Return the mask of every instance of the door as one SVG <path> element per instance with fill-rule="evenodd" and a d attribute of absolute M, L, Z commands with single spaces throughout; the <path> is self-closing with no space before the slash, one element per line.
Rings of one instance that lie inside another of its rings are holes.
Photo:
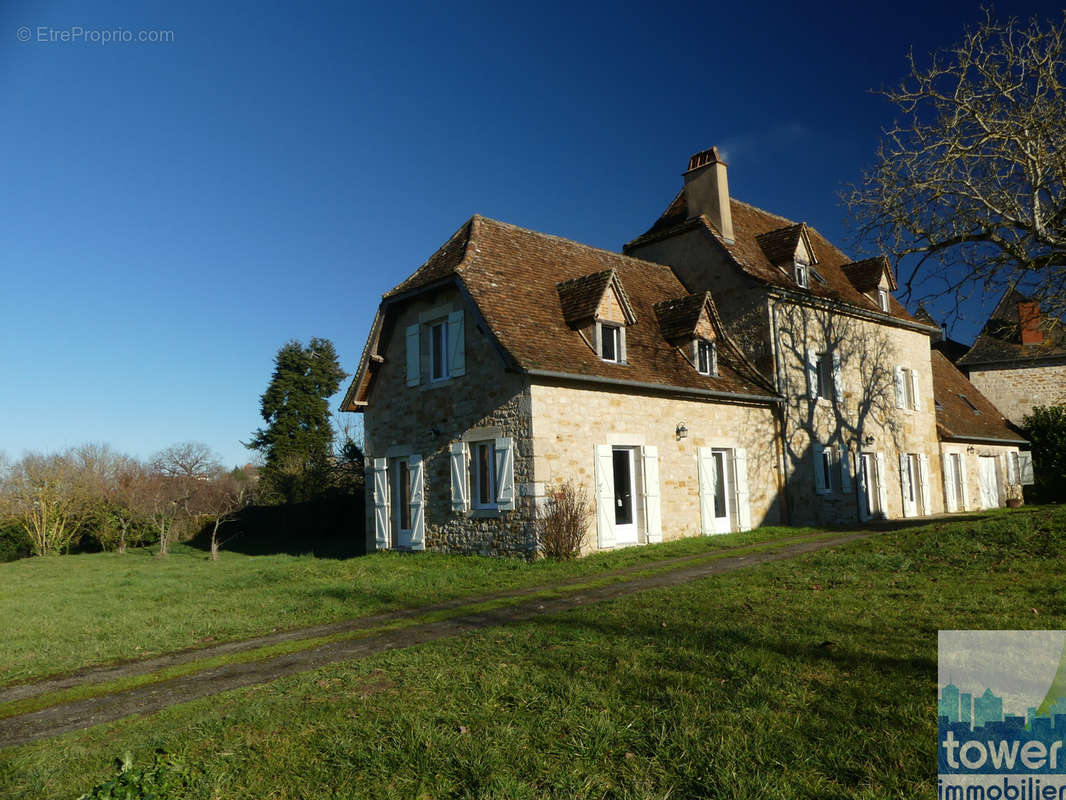
<path fill-rule="evenodd" d="M 978 460 L 981 503 L 983 509 L 999 507 L 999 496 L 998 479 L 996 471 L 996 458 L 989 456 L 980 456 Z"/>
<path fill-rule="evenodd" d="M 392 460 L 390 472 L 392 477 L 391 483 L 392 517 L 392 547 L 408 548 L 412 546 L 413 540 L 413 525 L 411 509 L 411 476 L 409 459 L 404 458 Z"/>
<path fill-rule="evenodd" d="M 728 533 L 732 530 L 731 517 L 731 506 L 732 484 L 729 467 L 731 463 L 730 451 L 715 449 L 712 453 L 715 480 L 714 495 L 714 521 L 713 528 L 715 533 Z"/>
<path fill-rule="evenodd" d="M 951 511 L 961 510 L 965 510 L 965 489 L 963 483 L 965 476 L 962 467 L 960 453 L 951 453 L 949 459 L 951 466 L 951 476 L 954 499 L 954 507 Z"/>
<path fill-rule="evenodd" d="M 880 517 L 883 513 L 880 500 L 880 491 L 879 487 L 881 478 L 878 472 L 876 454 L 872 453 L 862 453 L 862 475 L 865 507 L 868 517 Z"/>
<path fill-rule="evenodd" d="M 617 447 L 612 452 L 613 463 L 614 495 L 615 544 L 620 545 L 636 544 L 638 540 L 635 499 L 635 483 L 633 449 Z"/>

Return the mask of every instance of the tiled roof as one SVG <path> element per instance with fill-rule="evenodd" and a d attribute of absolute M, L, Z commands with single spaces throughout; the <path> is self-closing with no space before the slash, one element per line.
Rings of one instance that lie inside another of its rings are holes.
<path fill-rule="evenodd" d="M 384 296 L 386 301 L 401 293 L 439 282 L 449 276 L 466 289 L 507 357 L 524 370 L 655 384 L 682 389 L 708 390 L 746 397 L 775 395 L 772 384 L 753 367 L 724 332 L 715 312 L 713 319 L 718 334 L 719 376 L 701 376 L 683 354 L 662 336 L 654 306 L 688 294 L 670 268 L 475 215 L 424 266 Z M 567 322 L 557 284 L 583 278 L 594 284 L 602 274 L 613 272 L 624 291 L 637 321 L 626 329 L 627 364 L 605 363 Z M 349 399 L 364 374 L 363 368 L 357 373 Z M 384 340 L 389 336 L 387 321 L 380 338 Z"/>
<path fill-rule="evenodd" d="M 958 365 L 968 367 L 991 362 L 1025 362 L 1041 359 L 1066 357 L 1066 331 L 1062 322 L 1043 315 L 1040 322 L 1045 338 L 1041 344 L 1023 344 L 1021 340 L 1021 328 L 1017 304 L 1031 302 L 1029 298 L 1014 289 L 1009 289 L 997 305 L 970 350 L 957 361 Z"/>
<path fill-rule="evenodd" d="M 572 326 L 592 320 L 599 307 L 608 288 L 613 287 L 624 312 L 631 325 L 636 319 L 624 288 L 614 270 L 603 270 L 592 274 L 559 282 L 556 286 L 566 322 Z"/>
<path fill-rule="evenodd" d="M 792 265 L 800 240 L 803 235 L 805 226 L 802 222 L 756 235 L 756 240 L 769 261 L 776 266 Z M 815 260 L 815 255 L 811 254 Z"/>
<path fill-rule="evenodd" d="M 659 323 L 660 330 L 664 338 L 670 341 L 693 336 L 702 312 L 711 296 L 709 292 L 703 292 L 661 302 L 654 305 L 654 310 Z"/>
<path fill-rule="evenodd" d="M 809 226 L 804 228 L 818 261 L 817 270 L 826 282 L 811 281 L 809 289 L 800 288 L 791 272 L 780 269 L 771 261 L 759 242 L 759 236 L 799 225 L 794 221 L 775 215 L 735 199 L 730 200 L 734 241 L 726 241 L 705 216 L 690 220 L 683 189 L 663 214 L 646 233 L 625 245 L 624 252 L 636 254 L 641 244 L 666 237 L 693 225 L 703 227 L 728 252 L 739 267 L 749 275 L 768 284 L 848 304 L 867 311 L 881 312 L 876 303 L 854 286 L 842 269 L 845 264 L 853 263 L 851 259 L 825 239 L 816 229 Z M 909 322 L 916 321 L 895 298 L 891 296 L 889 316 Z"/>
<path fill-rule="evenodd" d="M 860 292 L 869 293 L 878 288 L 882 275 L 887 275 L 890 290 L 896 290 L 897 286 L 894 276 L 887 259 L 881 256 L 841 265 L 841 268 L 845 275 Z"/>
<path fill-rule="evenodd" d="M 1024 438 L 1019 434 L 993 405 L 940 351 L 932 350 L 931 355 L 934 397 L 937 402 L 936 414 L 937 426 L 942 438 L 949 439 L 983 439 L 1010 440 L 1024 443 Z"/>

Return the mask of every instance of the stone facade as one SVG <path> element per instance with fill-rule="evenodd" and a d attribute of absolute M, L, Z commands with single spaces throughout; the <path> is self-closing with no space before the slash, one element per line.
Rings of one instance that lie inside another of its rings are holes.
<path fill-rule="evenodd" d="M 970 444 L 963 442 L 942 442 L 941 447 L 941 475 L 944 482 L 942 488 L 946 512 L 972 511 L 1004 506 L 1009 496 L 1009 487 L 1013 485 L 1018 497 L 1022 497 L 1011 461 L 1020 448 L 1013 446 L 1002 446 L 978 443 Z M 994 469 L 995 480 L 993 490 L 986 495 L 982 490 L 982 467 L 980 459 L 990 459 Z M 955 481 L 953 469 L 947 462 L 953 456 L 959 459 L 954 463 L 961 464 L 962 480 L 953 486 L 948 485 Z"/>
<path fill-rule="evenodd" d="M 505 369 L 488 333 L 475 324 L 475 315 L 454 288 L 415 296 L 403 306 L 390 330 L 383 332 L 383 361 L 374 378 L 368 399 L 372 412 L 364 414 L 365 450 L 368 465 L 376 458 L 392 458 L 418 454 L 423 460 L 425 475 L 425 547 L 430 549 L 491 555 L 524 555 L 532 549 L 530 488 L 533 480 L 531 405 L 528 380 Z M 476 511 L 460 512 L 452 511 L 449 453 L 451 443 L 463 440 L 464 436 L 489 439 L 505 436 L 514 438 L 514 478 L 516 491 L 521 495 L 514 511 Z M 405 330 L 412 325 L 426 325 L 455 311 L 464 311 L 465 375 L 436 382 L 429 381 L 429 336 L 420 336 L 421 382 L 416 386 L 407 386 L 405 370 Z M 375 533 L 373 479 L 368 480 L 367 545 L 373 550 Z"/>
<path fill-rule="evenodd" d="M 779 451 L 774 414 L 768 404 L 746 405 L 638 393 L 614 387 L 597 388 L 559 382 L 534 382 L 530 389 L 533 415 L 534 478 L 541 491 L 549 491 L 568 479 L 587 489 L 594 506 L 595 452 L 596 445 L 653 446 L 657 449 L 663 541 L 701 534 L 702 527 L 697 455 L 698 448 L 746 449 L 750 525 L 782 523 L 782 494 Z M 594 513 L 586 535 L 586 552 L 598 548 Z M 675 433 L 680 422 L 687 428 L 687 436 L 679 439 Z M 732 528 L 740 527 L 734 518 Z"/>
<path fill-rule="evenodd" d="M 968 378 L 1001 412 L 1005 417 L 1015 424 L 1021 426 L 1026 415 L 1030 414 L 1035 406 L 1066 405 L 1066 358 L 1030 364 L 1006 364 L 998 365 L 984 364 L 968 369 Z"/>

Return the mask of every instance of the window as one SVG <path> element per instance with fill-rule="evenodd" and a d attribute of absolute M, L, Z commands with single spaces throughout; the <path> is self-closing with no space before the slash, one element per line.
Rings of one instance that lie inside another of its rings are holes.
<path fill-rule="evenodd" d="M 397 532 L 406 532 L 412 529 L 411 517 L 411 486 L 409 462 L 405 459 L 397 459 L 395 465 L 392 492 L 392 503 L 395 510 L 395 523 Z"/>
<path fill-rule="evenodd" d="M 981 413 L 979 409 L 974 405 L 967 395 L 961 394 L 957 395 L 965 402 L 972 412 L 976 415 L 980 415 Z"/>
<path fill-rule="evenodd" d="M 886 313 L 889 311 L 889 295 L 887 291 L 883 289 L 878 289 L 878 304 L 881 310 Z"/>
<path fill-rule="evenodd" d="M 917 372 L 913 369 L 897 366 L 894 370 L 894 375 L 896 402 L 896 407 L 917 410 L 921 410 Z"/>
<path fill-rule="evenodd" d="M 495 479 L 495 449 L 493 441 L 475 443 L 471 445 L 471 462 L 473 498 L 473 507 L 477 509 L 493 509 L 497 507 Z"/>
<path fill-rule="evenodd" d="M 821 453 L 819 462 L 817 468 L 821 470 L 822 474 L 822 481 L 826 492 L 832 492 L 833 448 L 825 448 Z"/>
<path fill-rule="evenodd" d="M 833 376 L 833 361 L 831 353 L 819 353 L 816 355 L 817 373 L 817 391 L 819 397 L 832 398 L 833 394 L 834 381 Z"/>
<path fill-rule="evenodd" d="M 600 323 L 600 356 L 602 360 L 613 362 L 618 362 L 622 361 L 621 354 L 621 342 L 622 332 L 620 328 L 616 326 Z"/>
<path fill-rule="evenodd" d="M 809 282 L 808 265 L 800 262 L 795 262 L 795 279 L 798 285 L 803 288 L 809 288 Z"/>
<path fill-rule="evenodd" d="M 706 340 L 698 339 L 695 342 L 697 371 L 701 374 L 710 376 L 718 374 L 716 350 L 715 344 Z"/>
<path fill-rule="evenodd" d="M 447 361 L 448 357 L 448 331 L 446 322 L 441 322 L 430 326 L 430 381 L 446 380 L 449 376 Z"/>

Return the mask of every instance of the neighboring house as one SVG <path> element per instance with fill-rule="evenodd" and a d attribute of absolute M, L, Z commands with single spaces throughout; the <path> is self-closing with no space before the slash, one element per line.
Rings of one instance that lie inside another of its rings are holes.
<path fill-rule="evenodd" d="M 618 254 L 475 215 L 406 280 L 384 295 L 342 410 L 364 412 L 369 538 L 380 548 L 530 555 L 537 547 L 535 516 L 549 492 L 569 480 L 586 490 L 593 505 L 584 551 L 745 529 L 763 524 L 828 524 L 964 510 L 1004 499 L 1004 488 L 1018 473 L 1017 435 L 929 342 L 941 329 L 911 317 L 895 298 L 896 280 L 884 258 L 854 262 L 805 223 L 795 223 L 730 198 L 725 165 L 713 148 L 691 158 L 682 191 L 650 230 Z M 959 413 L 951 392 L 976 398 L 977 422 Z M 994 486 L 986 457 L 998 459 Z"/>
<path fill-rule="evenodd" d="M 770 376 L 785 401 L 784 445 L 791 520 L 796 523 L 841 523 L 873 517 L 919 516 L 942 511 L 939 447 L 932 398 L 930 337 L 940 329 L 913 319 L 891 294 L 897 287 L 887 261 L 878 257 L 855 263 L 805 223 L 785 219 L 729 197 L 726 165 L 714 148 L 691 157 L 682 190 L 648 232 L 624 246 L 628 254 L 672 266 L 689 292 L 711 290 L 729 329 L 758 369 Z"/>
<path fill-rule="evenodd" d="M 464 552 L 526 554 L 534 549 L 533 511 L 551 488 L 569 479 L 587 490 L 596 510 L 585 550 L 742 529 L 781 520 L 780 402 L 768 381 L 750 364 L 724 330 L 710 294 L 688 292 L 669 268 L 475 216 L 412 276 L 384 296 L 343 409 L 363 412 L 368 473 L 368 529 L 379 548 L 437 549 Z"/>
<path fill-rule="evenodd" d="M 1066 405 L 1066 331 L 1061 321 L 1042 314 L 1038 304 L 1014 289 L 1006 292 L 968 352 L 956 360 L 956 365 L 967 374 L 970 381 L 1014 424 L 1019 426 L 1036 405 Z"/>
<path fill-rule="evenodd" d="M 1004 505 L 1008 496 L 1008 487 L 1032 482 L 1032 465 L 1030 454 L 1018 449 L 1028 444 L 995 407 L 942 353 L 934 351 L 932 355 L 933 382 L 937 425 L 941 441 L 940 450 L 945 509 L 950 512 L 992 508 Z"/>
<path fill-rule="evenodd" d="M 931 348 L 942 353 L 954 364 L 969 350 L 970 346 L 948 337 L 942 328 L 921 303 L 913 315 L 917 321 L 939 328 L 939 333 L 932 334 L 930 340 Z"/>

